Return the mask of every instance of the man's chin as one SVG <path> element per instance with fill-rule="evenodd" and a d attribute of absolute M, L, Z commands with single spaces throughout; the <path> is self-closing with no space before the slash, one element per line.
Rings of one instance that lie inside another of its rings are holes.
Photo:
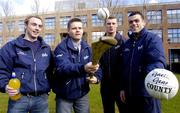
<path fill-rule="evenodd" d="M 32 41 L 33 40 L 36 40 L 37 38 L 37 36 L 31 36 Z"/>
<path fill-rule="evenodd" d="M 114 33 L 114 31 L 112 31 L 108 32 L 109 35 L 113 35 Z"/>
<path fill-rule="evenodd" d="M 133 33 L 139 33 L 141 31 L 137 30 L 132 30 Z"/>
<path fill-rule="evenodd" d="M 35 39 L 40 35 L 33 35 L 32 38 Z"/>

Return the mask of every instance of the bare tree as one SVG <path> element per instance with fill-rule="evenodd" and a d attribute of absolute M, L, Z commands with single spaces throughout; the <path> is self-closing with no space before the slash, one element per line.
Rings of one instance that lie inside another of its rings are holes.
<path fill-rule="evenodd" d="M 13 35 L 12 31 L 13 31 L 15 26 L 15 22 L 13 20 L 14 16 L 15 12 L 14 14 L 14 9 L 13 4 L 11 0 L 2 0 L 4 1 L 0 1 L 0 7 L 2 8 L 2 12 L 4 24 L 7 29 L 6 30 L 5 32 L 4 30 L 4 34 L 3 32 L 5 38 L 3 39 L 7 39 L 7 37 L 14 37 L 11 35 Z"/>
<path fill-rule="evenodd" d="M 0 12 L 0 19 L 2 19 L 2 12 Z"/>
<path fill-rule="evenodd" d="M 99 0 L 99 6 L 101 7 L 105 7 L 109 9 L 111 15 L 112 15 L 116 16 L 118 12 L 118 10 L 117 9 L 123 6 L 125 2 L 125 0 Z"/>
<path fill-rule="evenodd" d="M 39 14 L 40 8 L 40 4 L 39 0 L 34 0 L 33 5 L 31 7 L 32 12 L 36 14 Z"/>
<path fill-rule="evenodd" d="M 14 8 L 11 1 L 9 0 L 3 0 L 5 1 L 0 1 L 0 5 L 5 16 L 6 17 L 14 15 L 14 11 L 13 13 L 14 9 L 13 11 Z"/>
<path fill-rule="evenodd" d="M 34 0 L 33 4 L 31 5 L 31 9 L 32 13 L 33 13 L 37 15 L 42 14 L 40 15 L 47 13 L 48 11 L 48 7 L 44 7 L 42 8 L 40 1 L 41 0 Z"/>

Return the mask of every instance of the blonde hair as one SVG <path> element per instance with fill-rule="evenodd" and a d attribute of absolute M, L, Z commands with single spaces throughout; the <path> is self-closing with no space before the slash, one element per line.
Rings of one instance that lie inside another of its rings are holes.
<path fill-rule="evenodd" d="M 41 20 L 42 21 L 43 21 L 41 17 L 37 15 L 32 15 L 34 16 L 29 16 L 25 18 L 24 23 L 26 25 L 28 25 L 30 19 L 32 18 L 36 18 Z"/>
<path fill-rule="evenodd" d="M 42 21 L 43 21 L 41 17 L 37 15 L 32 15 L 27 17 L 26 17 L 24 21 L 25 26 L 28 25 L 30 19 L 32 18 L 36 18 L 41 20 Z M 26 32 L 26 28 L 24 28 L 24 32 Z"/>

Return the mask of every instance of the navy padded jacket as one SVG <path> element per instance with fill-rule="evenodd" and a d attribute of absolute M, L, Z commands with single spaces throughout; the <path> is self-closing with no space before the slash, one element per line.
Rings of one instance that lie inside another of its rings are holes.
<path fill-rule="evenodd" d="M 51 75 L 52 77 L 52 71 L 53 67 L 51 66 L 50 65 L 51 59 L 53 59 L 51 50 L 49 46 L 43 41 L 41 37 L 37 37 L 40 42 L 40 47 L 36 53 L 33 52 L 30 47 L 26 46 L 24 43 L 24 39 L 23 39 L 25 35 L 23 34 L 18 37 L 18 38 L 14 40 L 9 42 L 1 48 L 0 53 L 0 90 L 1 92 L 5 92 L 5 87 L 8 83 L 8 82 L 11 77 L 12 72 L 13 70 L 16 74 L 17 78 L 21 81 L 21 85 L 20 92 L 25 93 L 48 93 L 50 90 L 49 79 Z"/>
<path fill-rule="evenodd" d="M 68 36 L 56 47 L 54 52 L 55 58 L 55 78 L 53 91 L 55 92 L 57 97 L 59 96 L 59 97 L 67 99 L 76 99 L 81 97 L 85 95 L 89 92 L 89 84 L 86 79 L 86 77 L 89 75 L 85 72 L 84 68 L 84 65 L 91 61 L 92 57 L 92 53 L 91 49 L 88 44 L 84 41 L 82 39 L 81 44 L 81 48 L 80 52 L 76 49 L 74 47 L 71 40 L 71 37 Z M 101 72 L 99 69 L 98 72 L 96 74 L 98 79 L 100 79 Z"/>
<path fill-rule="evenodd" d="M 147 74 L 152 70 L 156 68 L 165 68 L 166 64 L 166 62 L 163 45 L 162 44 L 162 39 L 157 35 L 147 31 L 147 29 L 143 28 L 140 33 L 138 39 L 134 39 L 133 36 L 134 35 L 130 35 L 129 34 L 130 38 L 125 44 L 123 51 L 123 82 L 123 88 L 128 96 L 145 96 L 150 97 L 145 88 L 144 81 L 144 80 Z"/>

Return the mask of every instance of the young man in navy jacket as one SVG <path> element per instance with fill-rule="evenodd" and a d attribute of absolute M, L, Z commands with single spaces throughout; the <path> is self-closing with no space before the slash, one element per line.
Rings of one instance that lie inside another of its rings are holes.
<path fill-rule="evenodd" d="M 9 99 L 8 108 L 8 113 L 26 113 L 30 112 L 35 113 L 47 113 L 49 112 L 48 107 L 48 93 L 50 90 L 50 83 L 49 79 L 52 74 L 53 66 L 50 66 L 52 59 L 53 59 L 51 51 L 50 46 L 45 43 L 42 38 L 42 37 L 39 36 L 42 30 L 43 26 L 42 19 L 38 16 L 29 16 L 24 20 L 25 26 L 25 34 L 20 35 L 20 36 L 12 41 L 9 42 L 2 47 L 0 51 L 0 91 L 8 93 L 9 96 L 13 96 L 19 93 L 21 93 L 22 97 L 18 100 L 13 100 Z M 20 80 L 21 84 L 21 86 L 19 90 L 15 90 L 8 86 L 8 82 L 11 78 L 12 72 L 16 72 L 16 77 Z"/>
<path fill-rule="evenodd" d="M 129 34 L 128 33 L 130 39 L 126 41 L 126 42 L 123 49 L 123 77 L 122 81 L 123 85 L 122 84 L 124 90 L 121 91 L 121 98 L 126 104 L 129 111 L 127 113 L 161 113 L 160 102 L 159 100 L 154 98 L 149 95 L 145 88 L 145 86 L 144 81 L 147 74 L 152 70 L 156 68 L 165 68 L 166 62 L 164 51 L 162 43 L 162 39 L 157 35 L 148 31 L 145 27 L 146 22 L 145 24 L 144 16 L 140 12 L 136 11 L 135 12 L 131 12 L 128 18 L 129 25 L 130 29 Z"/>
<path fill-rule="evenodd" d="M 91 59 L 92 55 L 92 53 L 91 49 L 87 43 L 87 42 L 82 39 L 83 33 L 83 24 L 81 20 L 77 18 L 72 18 L 68 23 L 68 34 L 66 38 L 56 47 L 54 52 L 55 58 L 55 74 L 56 78 L 54 82 L 54 86 L 53 90 L 56 94 L 56 113 L 71 113 L 73 107 L 75 113 L 89 113 L 89 106 L 88 95 L 87 95 L 90 89 L 89 88 L 89 83 L 96 83 L 99 81 L 101 73 L 97 73 L 102 71 L 98 70 L 99 66 L 98 64 L 96 65 L 92 65 Z M 93 74 L 95 76 L 88 78 L 89 74 Z"/>
<path fill-rule="evenodd" d="M 116 39 L 118 43 L 117 45 L 112 47 L 105 52 L 102 56 L 100 60 L 100 66 L 102 70 L 102 77 L 100 89 L 102 100 L 104 113 L 115 113 L 115 102 L 117 106 L 120 113 L 126 113 L 125 110 L 125 105 L 121 100 L 119 94 L 120 96 L 120 77 L 123 75 L 119 73 L 122 68 L 121 67 L 122 57 L 121 59 L 120 53 L 123 43 L 124 45 L 125 40 L 120 33 L 117 32 L 118 22 L 117 24 L 117 19 L 114 17 L 110 16 L 110 17 L 106 19 L 105 23 L 106 31 L 105 36 L 109 36 L 114 38 Z"/>

